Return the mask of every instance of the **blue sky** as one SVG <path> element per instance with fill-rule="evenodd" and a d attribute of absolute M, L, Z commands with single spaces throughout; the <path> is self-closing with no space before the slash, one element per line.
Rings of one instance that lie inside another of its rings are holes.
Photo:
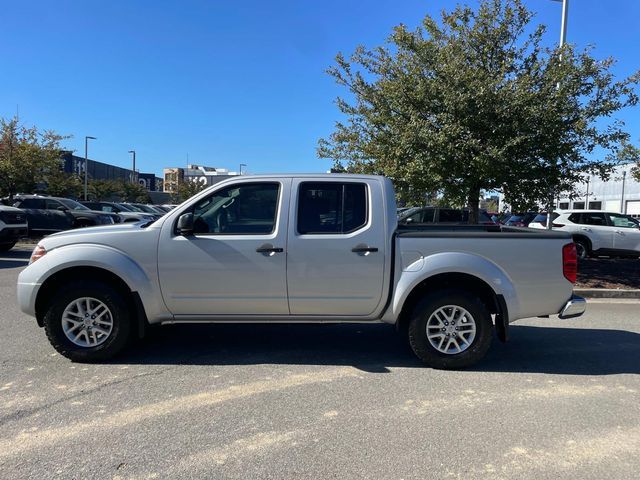
<path fill-rule="evenodd" d="M 447 0 L 385 0 L 153 1 L 54 1 L 33 0 L 28 2 L 3 2 L 0 24 L 0 117 L 13 117 L 18 106 L 22 122 L 74 136 L 63 145 L 83 155 L 85 134 L 99 137 L 90 144 L 90 158 L 123 166 L 131 165 L 127 151 L 135 148 L 140 171 L 160 173 L 165 166 L 183 166 L 189 162 L 238 170 L 239 163 L 246 163 L 249 173 L 326 171 L 331 162 L 316 158 L 317 138 L 328 136 L 339 116 L 333 100 L 343 92 L 325 72 L 339 50 L 348 54 L 359 44 L 374 46 L 382 44 L 395 24 L 403 23 L 414 28 L 426 13 L 435 14 L 442 9 L 450 9 L 458 2 Z M 571 0 L 568 40 L 582 47 L 594 43 L 596 57 L 613 56 L 620 60 L 614 71 L 620 77 L 640 68 L 639 1 Z M 561 4 L 550 0 L 527 0 L 527 5 L 538 13 L 536 21 L 548 25 L 548 44 L 558 42 Z M 635 143 L 640 143 L 639 110 L 622 114 Z"/>

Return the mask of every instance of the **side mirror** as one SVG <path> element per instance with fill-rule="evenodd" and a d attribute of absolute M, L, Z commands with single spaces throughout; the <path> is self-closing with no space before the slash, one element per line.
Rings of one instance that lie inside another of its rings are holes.
<path fill-rule="evenodd" d="M 411 218 L 407 218 L 405 221 L 407 224 L 412 223 L 413 223 L 413 219 Z"/>
<path fill-rule="evenodd" d="M 178 234 L 186 236 L 193 234 L 194 229 L 193 213 L 186 213 L 181 215 L 178 219 L 177 228 Z"/>
<path fill-rule="evenodd" d="M 68 208 L 64 206 L 60 206 L 56 208 L 58 209 L 56 210 L 65 212 L 69 209 Z"/>

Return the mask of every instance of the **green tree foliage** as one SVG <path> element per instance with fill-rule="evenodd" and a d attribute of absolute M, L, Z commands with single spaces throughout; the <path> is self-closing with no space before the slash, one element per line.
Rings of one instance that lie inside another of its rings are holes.
<path fill-rule="evenodd" d="M 88 182 L 88 188 L 87 188 L 89 199 L 96 201 L 109 201 L 115 198 L 121 198 L 125 195 L 123 193 L 122 182 L 119 182 L 111 180 L 92 180 Z"/>
<path fill-rule="evenodd" d="M 61 164 L 56 168 L 52 169 L 44 175 L 44 180 L 46 184 L 46 193 L 53 196 L 64 197 L 80 198 L 83 191 L 83 184 L 81 179 L 78 175 L 65 173 L 62 169 Z"/>
<path fill-rule="evenodd" d="M 47 176 L 56 176 L 60 169 L 60 157 L 61 153 L 60 142 L 67 137 L 62 136 L 52 131 L 42 131 L 35 127 L 26 127 L 19 124 L 18 120 L 15 118 L 10 120 L 0 119 L 0 196 L 12 196 L 19 192 L 29 193 L 34 191 L 40 184 L 45 184 Z"/>
<path fill-rule="evenodd" d="M 180 203 L 190 198 L 206 188 L 207 184 L 205 180 L 201 179 L 196 180 L 186 180 L 179 183 L 177 191 L 172 197 L 173 202 Z"/>
<path fill-rule="evenodd" d="M 451 12 L 443 12 L 440 22 L 427 15 L 419 28 L 411 32 L 403 24 L 394 29 L 386 45 L 370 50 L 359 46 L 348 60 L 341 53 L 336 57 L 337 65 L 327 71 L 350 93 L 348 99 L 338 98 L 337 105 L 345 120 L 337 123 L 331 136 L 319 141 L 318 154 L 353 172 L 383 174 L 393 179 L 401 199 L 409 203 L 420 203 L 425 192 L 439 191 L 452 205 L 467 204 L 472 210 L 471 219 L 477 218 L 478 201 L 482 191 L 500 191 L 515 209 L 549 199 L 549 191 L 570 193 L 577 189 L 584 174 L 593 174 L 606 178 L 615 164 L 622 144 L 628 139 L 623 123 L 613 117 L 616 112 L 639 101 L 635 91 L 640 74 L 616 82 L 611 72 L 612 59 L 595 60 L 589 50 L 577 51 L 572 45 L 549 50 L 543 46 L 544 27 L 530 25 L 533 15 L 520 0 L 483 0 L 477 10 L 461 5 Z"/>
<path fill-rule="evenodd" d="M 144 203 L 150 203 L 151 201 L 149 194 L 145 187 L 137 183 L 132 183 L 123 181 L 119 183 L 120 189 L 120 193 L 125 202 Z"/>

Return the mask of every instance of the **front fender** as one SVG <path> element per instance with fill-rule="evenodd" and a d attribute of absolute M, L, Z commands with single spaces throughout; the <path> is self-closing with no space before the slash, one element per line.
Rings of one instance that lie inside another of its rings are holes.
<path fill-rule="evenodd" d="M 495 293 L 503 296 L 507 305 L 510 318 L 517 318 L 520 310 L 517 293 L 513 283 L 506 273 L 494 263 L 487 259 L 478 255 L 461 252 L 446 252 L 438 253 L 425 257 L 419 254 L 406 263 L 404 260 L 399 280 L 396 285 L 390 309 L 385 313 L 383 320 L 389 322 L 395 322 L 399 317 L 405 302 L 410 294 L 421 282 L 439 274 L 456 273 L 467 274 L 482 280 L 492 288 Z"/>
<path fill-rule="evenodd" d="M 148 319 L 166 317 L 168 313 L 162 301 L 157 283 L 151 280 L 154 276 L 154 272 L 146 272 L 142 267 L 123 252 L 110 246 L 95 244 L 71 244 L 52 249 L 44 256 L 24 269 L 20 274 L 18 280 L 18 301 L 23 312 L 35 316 L 35 302 L 39 288 L 49 277 L 63 270 L 75 267 L 95 267 L 109 271 L 123 280 L 132 292 L 138 292 Z"/>

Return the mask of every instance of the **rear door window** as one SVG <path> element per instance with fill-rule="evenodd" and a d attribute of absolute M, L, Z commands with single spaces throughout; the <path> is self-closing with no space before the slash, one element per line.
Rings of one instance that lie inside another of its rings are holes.
<path fill-rule="evenodd" d="M 366 225 L 368 212 L 367 187 L 365 183 L 310 182 L 302 182 L 299 188 L 297 219 L 297 230 L 299 234 L 345 234 L 353 232 Z"/>

